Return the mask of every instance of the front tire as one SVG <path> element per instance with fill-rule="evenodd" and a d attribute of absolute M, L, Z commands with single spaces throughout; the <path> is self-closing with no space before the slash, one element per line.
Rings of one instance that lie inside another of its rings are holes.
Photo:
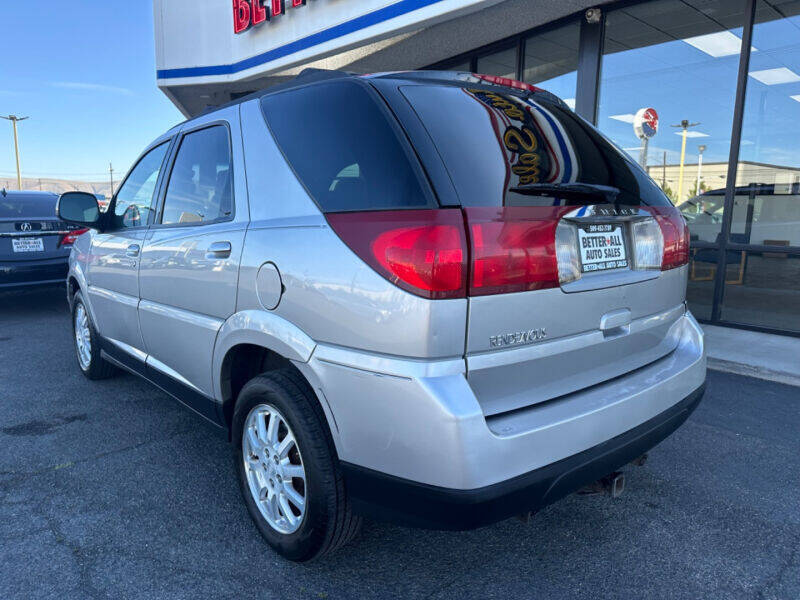
<path fill-rule="evenodd" d="M 117 368 L 101 357 L 99 337 L 92 323 L 82 295 L 80 291 L 75 294 L 73 301 L 72 319 L 73 331 L 73 338 L 77 361 L 82 373 L 90 380 L 97 380 L 111 377 L 117 372 Z"/>
<path fill-rule="evenodd" d="M 307 561 L 332 551 L 345 544 L 357 535 L 362 519 L 352 514 L 332 440 L 317 400 L 307 383 L 298 372 L 288 368 L 267 373 L 253 379 L 244 386 L 237 401 L 232 423 L 234 455 L 241 490 L 250 515 L 266 541 L 282 556 L 292 561 Z"/>

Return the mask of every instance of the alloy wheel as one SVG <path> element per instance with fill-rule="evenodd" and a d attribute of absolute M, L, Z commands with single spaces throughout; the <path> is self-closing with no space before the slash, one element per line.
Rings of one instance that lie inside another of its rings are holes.
<path fill-rule="evenodd" d="M 88 315 L 83 304 L 78 302 L 75 310 L 74 325 L 74 329 L 76 341 L 76 347 L 79 364 L 83 370 L 89 369 L 91 362 L 91 337 L 89 325 Z"/>
<path fill-rule="evenodd" d="M 273 406 L 266 404 L 259 404 L 252 409 L 246 419 L 242 437 L 242 454 L 245 472 L 251 494 L 263 517 L 273 529 L 282 534 L 294 533 L 301 525 L 306 512 L 307 500 L 306 476 L 301 454 L 294 434 L 283 415 Z"/>

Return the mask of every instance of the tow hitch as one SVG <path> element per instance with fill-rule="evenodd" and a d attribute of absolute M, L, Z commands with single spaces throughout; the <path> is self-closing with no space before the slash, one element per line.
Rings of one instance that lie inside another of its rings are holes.
<path fill-rule="evenodd" d="M 580 495 L 593 495 L 604 494 L 614 498 L 621 496 L 625 488 L 625 477 L 623 472 L 615 471 L 579 489 L 576 493 Z M 529 523 L 537 511 L 527 511 L 517 515 L 516 518 L 524 523 Z M 643 466 L 647 460 L 649 454 L 645 453 L 634 459 L 630 464 L 637 466 Z"/>
<path fill-rule="evenodd" d="M 625 480 L 623 472 L 612 472 L 604 477 L 586 486 L 578 491 L 578 494 L 584 495 L 607 494 L 613 498 L 617 498 L 623 493 L 625 485 Z"/>

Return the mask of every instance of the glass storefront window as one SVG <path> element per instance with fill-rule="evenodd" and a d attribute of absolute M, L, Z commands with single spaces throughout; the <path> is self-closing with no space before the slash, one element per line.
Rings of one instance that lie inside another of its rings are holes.
<path fill-rule="evenodd" d="M 724 300 L 721 311 L 721 318 L 726 321 L 800 333 L 800 256 L 781 252 L 759 252 L 729 251 L 727 257 Z"/>
<path fill-rule="evenodd" d="M 530 36 L 525 40 L 524 47 L 523 81 L 542 87 L 560 97 L 574 110 L 575 104 L 580 24 L 576 21 L 566 25 Z"/>
<path fill-rule="evenodd" d="M 517 78 L 517 47 L 515 46 L 510 48 L 482 56 L 478 57 L 477 62 L 477 72 L 479 73 L 515 79 Z"/>
<path fill-rule="evenodd" d="M 737 187 L 732 218 L 731 237 L 733 241 L 759 245 L 800 246 L 800 3 L 760 0 L 756 6 L 756 14 L 748 76 L 742 135 L 736 179 Z"/>
<path fill-rule="evenodd" d="M 721 227 L 743 22 L 744 0 L 711 0 L 701 3 L 654 1 L 609 11 L 606 22 L 598 120 L 598 127 L 642 165 L 686 216 L 693 240 L 716 243 Z M 636 113 L 643 108 L 654 108 L 658 115 L 658 132 L 646 141 L 637 137 L 633 125 Z M 685 153 L 681 163 L 684 121 L 687 125 Z M 708 197 L 698 195 L 698 191 L 711 192 Z"/>
<path fill-rule="evenodd" d="M 691 248 L 690 253 L 689 274 L 687 285 L 686 298 L 695 317 L 699 319 L 710 320 L 712 315 L 716 268 L 719 257 L 719 251 L 712 248 Z"/>

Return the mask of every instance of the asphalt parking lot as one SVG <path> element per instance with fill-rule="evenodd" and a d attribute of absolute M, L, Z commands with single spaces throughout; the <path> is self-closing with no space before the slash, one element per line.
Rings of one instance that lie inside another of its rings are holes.
<path fill-rule="evenodd" d="M 303 566 L 279 560 L 261 540 L 240 500 L 227 443 L 212 434 L 195 416 L 159 391 L 127 374 L 100 383 L 84 380 L 75 363 L 66 303 L 61 289 L 0 295 L 0 598 L 201 598 L 224 597 L 273 598 L 800 598 L 800 388 L 710 371 L 706 399 L 682 429 L 655 449 L 644 467 L 627 467 L 627 490 L 620 499 L 575 495 L 544 510 L 527 525 L 514 519 L 470 533 L 424 532 L 368 521 L 356 542 L 331 557 Z"/>

